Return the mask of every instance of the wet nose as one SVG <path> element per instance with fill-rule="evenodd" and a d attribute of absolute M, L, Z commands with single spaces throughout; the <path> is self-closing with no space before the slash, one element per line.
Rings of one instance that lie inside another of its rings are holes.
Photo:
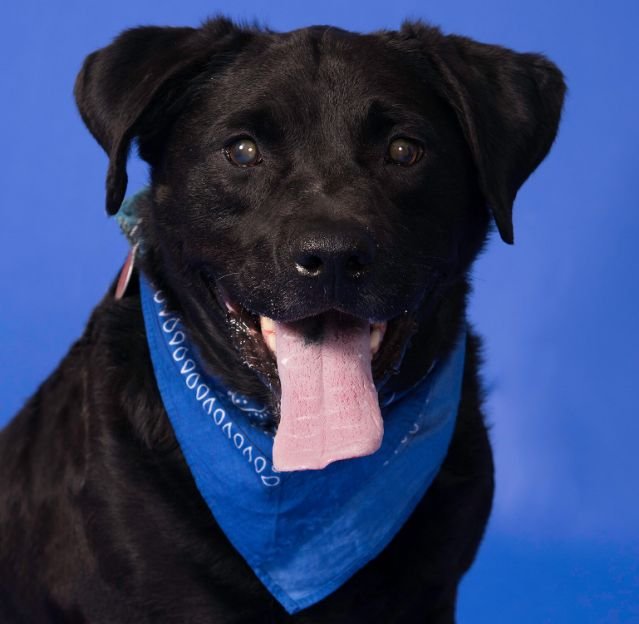
<path fill-rule="evenodd" d="M 362 277 L 372 265 L 375 255 L 375 246 L 374 242 L 367 232 L 359 229 L 341 229 L 308 232 L 297 242 L 293 256 L 295 268 L 299 274 L 310 279 L 329 281 L 339 281 L 345 279 L 356 280 Z"/>

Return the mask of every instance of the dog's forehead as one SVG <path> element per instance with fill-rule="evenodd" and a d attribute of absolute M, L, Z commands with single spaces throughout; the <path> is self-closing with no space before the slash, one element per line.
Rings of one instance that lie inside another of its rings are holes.
<path fill-rule="evenodd" d="M 266 75 L 274 73 L 293 81 L 302 78 L 313 81 L 326 87 L 337 81 L 341 88 L 350 87 L 354 91 L 359 87 L 380 83 L 393 76 L 398 68 L 393 62 L 391 50 L 378 35 L 363 35 L 329 27 L 311 27 L 287 33 L 266 36 L 260 54 L 260 68 Z"/>
<path fill-rule="evenodd" d="M 215 99 L 227 109 L 261 110 L 268 108 L 271 116 L 289 119 L 307 113 L 344 117 L 360 117 L 373 101 L 390 102 L 396 109 L 416 112 L 420 110 L 414 96 L 420 88 L 414 72 L 404 58 L 378 35 L 362 35 L 330 27 L 317 26 L 287 33 L 262 35 L 246 48 L 226 70 L 222 78 L 214 87 L 219 89 Z"/>

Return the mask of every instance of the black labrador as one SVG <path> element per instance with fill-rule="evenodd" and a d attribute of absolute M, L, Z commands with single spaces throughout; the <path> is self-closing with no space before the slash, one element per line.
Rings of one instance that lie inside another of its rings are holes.
<path fill-rule="evenodd" d="M 512 206 L 518 189 L 546 155 L 557 133 L 565 88 L 561 72 L 545 58 L 449 35 L 420 22 L 405 23 L 400 30 L 362 35 L 323 25 L 278 34 L 216 18 L 197 28 L 141 27 L 124 32 L 112 44 L 88 56 L 77 79 L 75 94 L 82 119 L 109 157 L 106 208 L 111 215 L 119 209 L 127 186 L 126 161 L 133 141 L 150 167 L 150 189 L 139 205 L 145 252 L 135 267 L 162 289 L 181 316 L 208 369 L 228 387 L 272 406 L 270 427 L 277 428 L 279 395 L 275 349 L 260 323 L 310 319 L 318 324 L 333 311 L 370 322 L 377 339 L 371 363 L 373 378 L 394 392 L 409 388 L 438 360 L 445 358 L 464 324 L 470 269 L 494 222 L 504 242 L 513 243 Z M 138 282 L 133 278 L 121 299 L 114 297 L 115 283 L 93 313 L 84 333 L 59 366 L 0 435 L 0 620 L 4 623 L 317 622 L 332 623 L 453 622 L 458 583 L 474 558 L 491 509 L 494 465 L 481 407 L 479 339 L 468 330 L 462 394 L 454 435 L 439 475 L 388 547 L 326 599 L 290 616 L 262 585 L 223 534 L 197 491 L 158 394 L 145 335 Z"/>

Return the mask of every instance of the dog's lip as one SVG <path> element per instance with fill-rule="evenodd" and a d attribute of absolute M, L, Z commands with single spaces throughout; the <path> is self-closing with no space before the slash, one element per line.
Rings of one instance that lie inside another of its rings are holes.
<path fill-rule="evenodd" d="M 214 291 L 217 300 L 219 304 L 225 312 L 239 316 L 247 314 L 257 321 L 262 318 L 266 318 L 281 323 L 294 323 L 319 316 L 330 311 L 334 311 L 366 321 L 373 325 L 382 325 L 391 321 L 396 317 L 370 316 L 365 317 L 354 315 L 349 309 L 336 305 L 329 305 L 315 310 L 309 314 L 288 315 L 276 313 L 276 314 L 255 309 L 243 302 L 241 303 L 231 297 L 227 290 L 216 280 L 215 285 L 210 289 Z"/>
<path fill-rule="evenodd" d="M 260 318 L 265 316 L 236 301 L 222 284 L 207 272 L 203 278 L 214 297 L 229 326 L 236 348 L 249 368 L 254 369 L 275 395 L 279 395 L 279 380 L 274 354 L 265 340 L 262 331 Z M 372 356 L 373 377 L 379 389 L 393 374 L 397 374 L 411 338 L 415 331 L 415 313 L 405 309 L 401 315 L 386 319 L 366 318 L 372 327 L 383 325 L 383 338 Z M 332 309 L 348 314 L 348 311 L 328 307 L 312 315 L 272 319 L 284 323 L 290 323 L 317 316 Z"/>
<path fill-rule="evenodd" d="M 276 332 L 277 323 L 296 324 L 317 318 L 325 313 L 333 310 L 355 318 L 359 318 L 338 307 L 329 307 L 317 313 L 300 317 L 289 317 L 282 319 L 274 319 L 266 315 L 255 312 L 232 300 L 229 295 L 223 287 L 216 286 L 218 301 L 226 312 L 237 319 L 242 319 L 247 331 L 254 337 L 259 333 L 273 356 L 276 352 Z M 360 319 L 369 322 L 371 333 L 371 356 L 374 358 L 380 350 L 388 324 L 388 321 L 380 321 L 368 319 Z"/>

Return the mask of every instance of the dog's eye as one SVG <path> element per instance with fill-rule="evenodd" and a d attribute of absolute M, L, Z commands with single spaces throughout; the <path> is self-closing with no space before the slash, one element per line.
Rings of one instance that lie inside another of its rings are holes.
<path fill-rule="evenodd" d="M 423 149 L 420 144 L 415 141 L 405 138 L 397 138 L 390 143 L 387 154 L 387 161 L 403 166 L 411 166 L 420 160 L 423 154 Z"/>
<path fill-rule="evenodd" d="M 257 144 L 252 140 L 248 138 L 242 138 L 231 143 L 225 147 L 224 152 L 229 161 L 235 165 L 241 167 L 248 167 L 256 165 L 260 163 L 262 159 Z"/>

